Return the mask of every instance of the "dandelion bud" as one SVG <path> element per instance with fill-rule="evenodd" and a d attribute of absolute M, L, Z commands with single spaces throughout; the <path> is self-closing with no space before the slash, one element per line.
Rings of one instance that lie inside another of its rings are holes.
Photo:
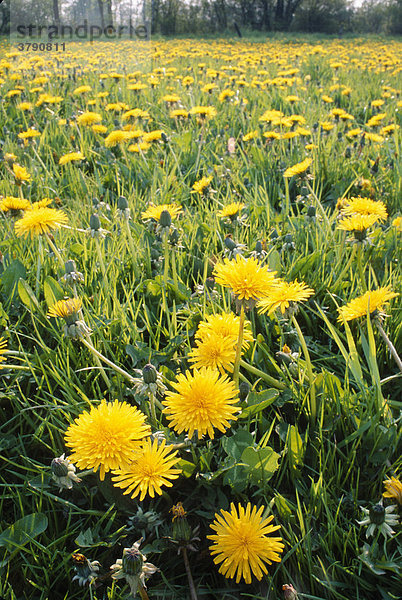
<path fill-rule="evenodd" d="M 373 523 L 376 525 L 382 525 L 385 521 L 385 509 L 382 504 L 378 504 L 373 506 L 372 506 L 369 511 L 369 515 L 371 523 Z"/>
<path fill-rule="evenodd" d="M 66 274 L 70 274 L 76 272 L 76 264 L 74 260 L 68 260 L 65 264 L 65 272 Z"/>
<path fill-rule="evenodd" d="M 89 223 L 90 229 L 93 231 L 98 231 L 101 227 L 99 216 L 95 213 L 91 215 Z"/>
<path fill-rule="evenodd" d="M 255 247 L 255 251 L 257 254 L 261 254 L 263 250 L 263 247 L 261 241 L 257 241 Z"/>
<path fill-rule="evenodd" d="M 279 236 L 279 235 L 276 229 L 274 229 L 271 233 L 270 235 L 270 239 L 273 240 L 277 239 Z"/>
<path fill-rule="evenodd" d="M 168 138 L 165 132 L 162 132 L 161 134 L 161 138 L 164 143 L 167 143 L 168 142 Z"/>
<path fill-rule="evenodd" d="M 125 211 L 128 207 L 128 203 L 127 199 L 123 196 L 120 196 L 117 201 L 117 208 L 122 211 Z"/>
<path fill-rule="evenodd" d="M 177 244 L 179 240 L 179 233 L 177 229 L 175 227 L 171 232 L 169 238 L 169 243 L 173 246 L 177 245 Z"/>
<path fill-rule="evenodd" d="M 95 196 L 92 200 L 92 203 L 95 209 L 99 206 L 100 202 L 98 198 L 96 197 Z"/>
<path fill-rule="evenodd" d="M 168 228 L 171 226 L 172 220 L 170 213 L 166 210 L 163 210 L 161 213 L 159 221 L 159 224 L 161 227 Z"/>
<path fill-rule="evenodd" d="M 122 563 L 123 570 L 126 575 L 133 576 L 137 576 L 141 574 L 143 566 L 143 556 L 139 550 L 139 549 L 133 546 L 133 547 L 126 549 L 123 556 Z"/>
<path fill-rule="evenodd" d="M 345 158 L 351 158 L 352 152 L 351 147 L 349 146 L 347 146 L 345 150 Z"/>
<path fill-rule="evenodd" d="M 58 457 L 53 459 L 51 465 L 52 474 L 53 474 L 57 477 L 63 477 L 67 476 L 68 472 L 68 467 L 65 460 L 61 457 Z"/>
<path fill-rule="evenodd" d="M 244 381 L 240 383 L 239 388 L 239 396 L 240 402 L 242 402 L 246 400 L 250 390 L 250 387 L 248 383 Z"/>
<path fill-rule="evenodd" d="M 237 245 L 235 241 L 229 236 L 227 236 L 224 241 L 224 245 L 231 251 L 233 251 L 236 247 Z"/>
<path fill-rule="evenodd" d="M 286 244 L 290 244 L 294 241 L 293 240 L 292 234 L 286 234 L 284 237 L 284 241 Z"/>
<path fill-rule="evenodd" d="M 142 370 L 142 374 L 144 382 L 144 383 L 148 384 L 157 382 L 157 371 L 155 367 L 152 364 L 148 363 Z"/>
<path fill-rule="evenodd" d="M 282 587 L 283 594 L 284 598 L 284 600 L 297 600 L 298 596 L 298 594 L 293 585 L 289 584 L 284 584 Z"/>
<path fill-rule="evenodd" d="M 157 248 L 153 247 L 150 250 L 150 256 L 151 260 L 156 261 L 159 259 L 160 255 L 160 254 Z"/>
<path fill-rule="evenodd" d="M 186 517 L 186 513 L 183 507 L 181 502 L 180 502 L 173 506 L 171 510 L 173 514 L 172 525 L 172 536 L 174 541 L 181 543 L 185 543 L 190 541 L 192 537 L 192 531 Z"/>
<path fill-rule="evenodd" d="M 302 186 L 300 193 L 302 196 L 307 197 L 309 193 L 309 191 L 307 187 L 308 186 Z"/>
<path fill-rule="evenodd" d="M 307 210 L 307 216 L 311 218 L 314 218 L 316 215 L 316 208 L 313 206 L 309 206 Z"/>

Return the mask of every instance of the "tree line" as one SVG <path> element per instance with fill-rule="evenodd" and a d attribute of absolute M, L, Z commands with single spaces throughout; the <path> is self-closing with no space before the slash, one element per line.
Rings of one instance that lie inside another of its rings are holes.
<path fill-rule="evenodd" d="M 259 31 L 263 32 L 282 31 L 318 32 L 336 34 L 348 32 L 361 33 L 383 33 L 395 35 L 402 35 L 402 0 L 364 0 L 360 7 L 356 7 L 351 0 L 5 0 L 0 5 L 0 34 L 7 34 L 16 22 L 29 15 L 44 24 L 59 24 L 67 20 L 77 22 L 85 19 L 104 28 L 110 26 L 129 23 L 144 19 L 150 24 L 152 34 L 170 35 L 207 34 L 223 34 L 233 32 L 240 36 L 242 32 Z"/>

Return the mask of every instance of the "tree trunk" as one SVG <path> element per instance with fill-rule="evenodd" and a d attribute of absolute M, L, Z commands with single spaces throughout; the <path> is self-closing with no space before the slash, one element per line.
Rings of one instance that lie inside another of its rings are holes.
<path fill-rule="evenodd" d="M 105 1 L 106 7 L 106 14 L 105 21 L 106 27 L 110 26 L 113 27 L 113 19 L 112 4 L 112 0 L 107 0 Z"/>
<path fill-rule="evenodd" d="M 59 0 L 53 0 L 53 8 L 54 24 L 58 26 L 60 25 L 60 17 L 59 4 Z"/>
<path fill-rule="evenodd" d="M 104 0 L 98 0 L 98 5 L 100 21 L 100 25 L 102 29 L 103 31 L 105 27 L 104 10 Z"/>

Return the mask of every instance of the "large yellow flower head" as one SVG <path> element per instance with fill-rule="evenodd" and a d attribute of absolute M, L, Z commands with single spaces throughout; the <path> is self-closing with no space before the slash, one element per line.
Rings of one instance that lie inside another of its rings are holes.
<path fill-rule="evenodd" d="M 78 125 L 89 126 L 91 125 L 100 123 L 102 121 L 102 117 L 99 113 L 88 111 L 83 113 L 77 117 L 77 123 Z"/>
<path fill-rule="evenodd" d="M 23 167 L 16 163 L 13 163 L 12 167 L 14 176 L 16 181 L 17 185 L 21 185 L 24 181 L 28 181 L 31 179 L 31 175 L 30 175 L 25 167 Z"/>
<path fill-rule="evenodd" d="M 15 222 L 15 229 L 17 236 L 29 236 L 33 237 L 42 234 L 47 234 L 52 231 L 60 228 L 60 227 L 68 222 L 67 216 L 63 211 L 47 207 L 43 207 L 33 210 L 27 210 L 22 218 Z"/>
<path fill-rule="evenodd" d="M 368 291 L 361 296 L 354 299 L 344 306 L 338 308 L 339 313 L 338 321 L 342 322 L 344 320 L 349 321 L 358 318 L 366 316 L 368 312 L 370 315 L 376 311 L 382 311 L 386 303 L 393 298 L 399 295 L 398 293 L 392 292 L 388 286 L 376 290 Z"/>
<path fill-rule="evenodd" d="M 162 212 L 167 211 L 172 219 L 173 221 L 181 212 L 181 206 L 173 203 L 171 204 L 154 205 L 150 203 L 146 211 L 142 212 L 141 216 L 143 220 L 148 219 L 154 219 L 155 221 L 159 221 L 161 216 Z"/>
<path fill-rule="evenodd" d="M 82 152 L 70 152 L 60 157 L 59 161 L 59 165 L 63 165 L 76 161 L 80 161 L 85 159 L 85 157 Z"/>
<path fill-rule="evenodd" d="M 293 176 L 302 174 L 303 173 L 308 169 L 312 162 L 312 158 L 306 158 L 305 160 L 292 166 L 285 170 L 284 174 L 282 175 L 286 178 L 289 178 Z"/>
<path fill-rule="evenodd" d="M 268 295 L 260 300 L 257 304 L 260 313 L 267 313 L 272 314 L 275 310 L 280 309 L 281 313 L 284 314 L 290 306 L 298 302 L 305 301 L 314 293 L 314 289 L 310 288 L 303 282 L 294 281 L 289 283 L 279 279 L 271 289 Z"/>
<path fill-rule="evenodd" d="M 140 448 L 131 462 L 125 467 L 113 472 L 112 480 L 114 485 L 119 488 L 124 489 L 124 494 L 130 494 L 132 499 L 138 496 L 141 502 L 148 493 L 152 498 L 156 495 L 162 495 L 162 486 L 170 487 L 173 485 L 171 480 L 177 479 L 182 470 L 173 467 L 180 460 L 177 456 L 177 450 L 172 452 L 165 445 L 165 439 L 158 447 L 158 441 L 147 439 Z"/>
<path fill-rule="evenodd" d="M 234 383 L 225 376 L 221 376 L 217 370 L 204 367 L 199 370 L 194 369 L 193 373 L 179 374 L 176 383 L 171 384 L 176 391 L 168 391 L 163 402 L 165 407 L 164 411 L 169 421 L 169 426 L 179 433 L 185 431 L 190 439 L 197 430 L 199 440 L 206 432 L 212 440 L 214 436 L 214 427 L 223 433 L 229 426 L 229 419 L 235 420 L 238 408 L 233 406 L 237 401 L 237 393 Z"/>
<path fill-rule="evenodd" d="M 199 180 L 194 183 L 192 187 L 192 193 L 198 193 L 202 194 L 207 187 L 208 187 L 211 182 L 213 178 L 213 176 L 204 177 Z"/>
<path fill-rule="evenodd" d="M 26 199 L 21 198 L 17 197 L 7 196 L 0 199 L 0 211 L 5 212 L 10 212 L 14 213 L 21 210 L 27 210 L 30 206 L 30 202 Z"/>
<path fill-rule="evenodd" d="M 374 214 L 355 214 L 341 219 L 336 229 L 356 232 L 364 232 L 375 223 L 379 220 L 378 215 Z"/>
<path fill-rule="evenodd" d="M 203 341 L 213 334 L 223 338 L 227 338 L 235 344 L 238 338 L 240 323 L 240 318 L 233 313 L 209 314 L 205 320 L 200 322 L 195 337 Z M 253 341 L 253 336 L 251 330 L 251 325 L 249 321 L 245 321 L 243 335 L 243 347 L 247 348 L 249 344 L 247 343 Z"/>
<path fill-rule="evenodd" d="M 82 303 L 81 299 L 77 298 L 70 298 L 63 300 L 57 301 L 54 305 L 49 308 L 47 315 L 49 317 L 60 317 L 68 321 L 72 319 L 78 319 L 78 314 L 82 307 Z"/>
<path fill-rule="evenodd" d="M 202 119 L 211 118 L 216 116 L 217 112 L 215 107 L 211 106 L 196 106 L 191 109 L 190 108 L 189 114 L 191 115 L 195 115 Z"/>
<path fill-rule="evenodd" d="M 378 220 L 386 220 L 388 216 L 385 204 L 381 201 L 375 201 L 368 198 L 357 196 L 349 199 L 345 199 L 345 205 L 342 209 L 341 214 L 347 216 L 356 214 L 357 215 L 375 215 Z"/>
<path fill-rule="evenodd" d="M 130 132 L 123 130 L 114 130 L 116 131 L 112 131 L 105 139 L 104 142 L 106 147 L 113 147 L 117 145 L 127 141 L 131 139 Z"/>
<path fill-rule="evenodd" d="M 384 498 L 397 499 L 398 504 L 402 506 L 402 483 L 399 479 L 395 477 L 391 477 L 391 479 L 388 479 L 383 482 L 386 490 L 383 494 Z"/>
<path fill-rule="evenodd" d="M 230 260 L 227 257 L 222 264 L 216 264 L 214 272 L 216 282 L 225 287 L 232 289 L 239 300 L 256 300 L 267 295 L 270 290 L 275 279 L 275 273 L 269 271 L 268 266 L 262 266 L 256 258 L 252 257 L 247 259 L 237 254 L 236 259 Z"/>
<path fill-rule="evenodd" d="M 280 556 L 284 548 L 281 537 L 271 537 L 269 535 L 281 527 L 271 525 L 274 516 L 263 518 L 264 506 L 258 508 L 248 503 L 245 508 L 239 504 L 237 508 L 232 502 L 230 511 L 223 510 L 215 515 L 215 521 L 210 525 L 215 533 L 206 537 L 213 542 L 209 549 L 214 558 L 214 564 L 220 564 L 219 571 L 227 578 L 236 578 L 236 583 L 240 583 L 242 576 L 246 583 L 251 583 L 253 574 L 259 581 L 267 571 L 265 563 L 270 564 L 282 561 Z"/>
<path fill-rule="evenodd" d="M 209 336 L 206 336 L 204 340 L 198 340 L 194 349 L 188 355 L 189 360 L 194 363 L 194 366 L 198 368 L 205 367 L 209 367 L 219 370 L 222 374 L 226 371 L 233 372 L 236 350 L 234 341 L 227 337 L 222 337 L 212 332 Z"/>
<path fill-rule="evenodd" d="M 221 217 L 222 218 L 226 218 L 235 219 L 238 215 L 240 211 L 245 207 L 244 203 L 236 202 L 225 206 L 219 211 L 217 212 L 217 216 Z"/>
<path fill-rule="evenodd" d="M 116 400 L 111 404 L 103 400 L 100 405 L 82 413 L 67 430 L 65 436 L 66 445 L 73 450 L 69 459 L 80 468 L 87 469 L 100 470 L 100 479 L 103 480 L 107 471 L 126 467 L 135 456 L 134 454 L 139 448 L 141 440 L 150 435 L 151 431 L 149 426 L 145 422 L 146 416 L 136 408 L 125 402 L 120 402 Z"/>

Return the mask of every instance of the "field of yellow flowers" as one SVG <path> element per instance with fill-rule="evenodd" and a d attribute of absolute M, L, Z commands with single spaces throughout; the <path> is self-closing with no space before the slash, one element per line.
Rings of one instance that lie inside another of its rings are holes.
<path fill-rule="evenodd" d="M 401 591 L 401 375 L 400 248 L 402 225 L 400 140 L 402 43 L 389 40 L 310 40 L 306 38 L 265 41 L 187 40 L 67 43 L 65 51 L 19 52 L 2 45 L 0 59 L 0 221 L 2 230 L 0 251 L 0 449 L 0 598 L 8 600 L 143 599 L 397 600 Z"/>

